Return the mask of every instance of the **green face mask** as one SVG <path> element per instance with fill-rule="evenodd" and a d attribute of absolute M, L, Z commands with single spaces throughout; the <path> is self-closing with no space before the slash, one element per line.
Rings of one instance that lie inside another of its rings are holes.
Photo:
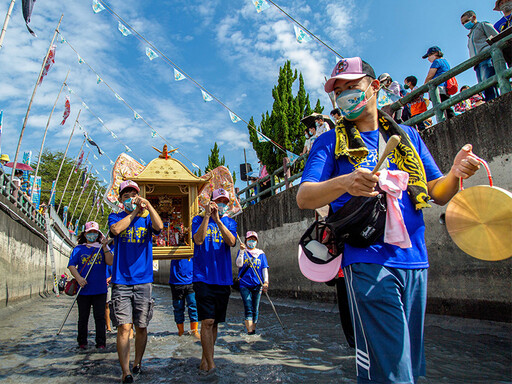
<path fill-rule="evenodd" d="M 407 89 L 405 90 L 409 89 L 409 85 L 408 84 L 404 84 L 404 89 Z"/>

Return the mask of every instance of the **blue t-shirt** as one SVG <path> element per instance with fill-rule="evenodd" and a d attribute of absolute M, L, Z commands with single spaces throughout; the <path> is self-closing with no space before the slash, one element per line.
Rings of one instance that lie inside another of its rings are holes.
<path fill-rule="evenodd" d="M 505 16 L 504 16 L 500 19 L 494 24 L 494 27 L 498 32 L 502 32 L 506 27 L 507 22 L 512 18 L 512 15 L 509 15 L 508 18 Z"/>
<path fill-rule="evenodd" d="M 87 278 L 87 283 L 80 292 L 80 295 L 88 295 L 105 294 L 107 291 L 107 285 L 106 281 L 107 277 L 106 273 L 107 265 L 105 262 L 104 254 L 102 248 L 93 266 L 92 262 L 98 249 L 93 247 L 88 247 L 84 244 L 81 245 L 77 245 L 73 250 L 69 260 L 68 266 L 75 266 L 82 277 L 85 277 L 90 268 L 91 270 Z M 83 268 L 86 262 L 88 264 Z"/>
<path fill-rule="evenodd" d="M 193 280 L 193 259 L 182 259 L 180 260 L 172 260 L 170 266 L 170 271 L 169 284 L 182 285 L 192 284 Z"/>
<path fill-rule="evenodd" d="M 152 243 L 152 234 L 159 234 L 152 229 L 152 223 L 149 213 L 145 217 L 137 216 L 125 230 L 115 237 L 114 246 L 114 257 L 112 269 L 112 278 L 111 282 L 114 284 L 131 285 L 149 283 L 153 282 L 153 266 Z M 118 213 L 111 213 L 108 218 L 109 229 L 114 224 L 129 215 L 123 211 Z"/>
<path fill-rule="evenodd" d="M 220 230 L 214 220 L 210 216 L 205 239 L 202 245 L 194 245 L 193 282 L 203 282 L 208 284 L 225 285 L 232 285 L 233 281 L 230 247 L 224 242 Z M 227 216 L 221 218 L 222 222 L 236 239 L 237 222 Z M 195 216 L 192 222 L 192 236 L 197 232 L 203 220 L 202 216 Z"/>
<path fill-rule="evenodd" d="M 240 286 L 251 288 L 261 285 L 260 281 L 264 283 L 263 269 L 269 267 L 265 253 L 261 253 L 257 256 L 251 258 L 252 263 L 258 274 L 260 278 L 259 280 L 254 270 L 251 266 L 248 259 L 250 253 L 246 251 L 244 258 L 244 264 L 238 271 L 238 276 L 240 276 L 240 273 L 247 268 L 248 268 L 240 280 Z"/>
<path fill-rule="evenodd" d="M 437 70 L 433 78 L 434 79 L 446 72 L 450 70 L 450 66 L 446 59 L 441 58 L 433 61 L 431 67 L 429 68 L 436 68 Z M 440 84 L 440 86 L 447 86 L 446 82 Z"/>
<path fill-rule="evenodd" d="M 383 237 L 370 247 L 364 248 L 357 248 L 346 244 L 342 263 L 343 267 L 353 263 L 372 263 L 396 268 L 415 269 L 428 267 L 428 260 L 424 236 L 425 228 L 422 211 L 416 209 L 405 191 L 399 203 L 412 244 L 411 248 L 402 249 L 396 246 L 383 243 Z M 302 182 L 321 182 L 342 175 L 352 173 L 355 169 L 354 163 L 345 156 L 335 159 L 335 145 L 336 139 L 334 130 L 324 133 L 316 142 L 308 158 L 302 177 Z M 443 176 L 436 164 L 429 151 L 416 130 L 408 126 L 401 125 L 402 129 L 407 133 L 418 154 L 422 161 L 426 173 L 427 181 L 431 181 Z M 378 158 L 379 131 L 361 132 L 361 136 L 370 152 L 366 160 L 357 166 L 372 169 L 376 165 Z M 345 204 L 352 196 L 345 193 L 331 203 L 334 213 Z M 388 157 L 390 170 L 398 170 L 392 153 Z"/>

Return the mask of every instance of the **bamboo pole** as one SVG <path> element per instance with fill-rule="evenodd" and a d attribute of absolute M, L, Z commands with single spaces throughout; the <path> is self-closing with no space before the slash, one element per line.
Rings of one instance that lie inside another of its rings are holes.
<path fill-rule="evenodd" d="M 72 138 L 77 124 L 78 124 L 78 120 L 81 112 L 81 109 L 80 109 L 77 116 L 71 133 L 68 141 L 66 149 L 64 153 L 63 158 L 60 165 L 55 182 L 55 189 L 52 189 L 48 206 L 50 206 L 52 200 L 53 194 L 56 194 L 57 186 L 61 171 L 64 163 L 66 159 L 66 157 L 70 144 Z"/>
<path fill-rule="evenodd" d="M 62 13 L 49 46 L 38 76 L 34 88 L 27 110 L 24 120 L 23 125 L 21 130 L 17 147 L 13 163 L 13 171 L 11 174 L 11 182 L 15 173 L 17 162 L 18 157 L 24 132 L 27 124 L 30 111 L 39 83 L 42 74 L 48 58 L 51 49 L 55 40 L 56 36 L 59 31 L 59 28 L 63 17 Z"/>
<path fill-rule="evenodd" d="M 34 180 L 37 178 L 41 159 L 44 147 L 46 137 L 51 119 L 55 108 L 61 93 L 65 85 L 70 71 L 68 70 L 67 74 L 63 83 L 60 89 L 49 116 L 47 122 L 40 149 L 35 173 Z M 30 196 L 33 196 L 35 185 L 35 181 L 32 187 L 31 191 Z"/>
<path fill-rule="evenodd" d="M 14 6 L 15 0 L 11 0 L 4 22 L 2 29 L 0 33 L 0 49 L 2 48 L 6 30 L 9 22 L 12 11 Z"/>
<path fill-rule="evenodd" d="M 65 187 L 58 206 L 57 211 L 58 212 L 60 208 L 65 194 L 71 178 L 75 168 L 77 164 L 80 157 L 80 155 L 82 152 L 83 147 L 86 139 L 85 138 L 81 146 L 72 168 L 69 174 Z"/>
<path fill-rule="evenodd" d="M 86 222 L 88 222 L 91 215 L 94 210 L 94 205 L 96 204 L 97 200 L 95 200 L 92 205 L 91 209 L 87 217 Z M 99 198 L 99 192 L 101 192 L 101 190 L 99 190 L 97 194 L 97 199 Z"/>
<path fill-rule="evenodd" d="M 89 193 L 86 199 L 83 207 L 78 219 L 79 222 L 87 205 L 87 202 L 98 180 L 96 179 L 93 184 Z"/>
<path fill-rule="evenodd" d="M 74 208 L 73 213 L 71 217 L 73 218 L 79 203 L 84 191 L 85 191 L 85 185 L 82 189 L 81 193 L 80 193 L 76 204 Z M 91 168 L 89 172 L 92 174 L 92 170 L 93 168 L 91 165 Z M 87 174 L 86 177 L 87 179 Z"/>

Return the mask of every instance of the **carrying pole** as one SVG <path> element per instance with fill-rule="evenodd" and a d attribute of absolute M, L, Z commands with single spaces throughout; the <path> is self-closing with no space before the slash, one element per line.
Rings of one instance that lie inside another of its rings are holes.
<path fill-rule="evenodd" d="M 66 77 L 60 89 L 49 116 L 46 125 L 39 153 L 38 160 L 34 177 L 34 184 L 32 188 L 30 196 L 33 196 L 34 191 L 35 187 L 35 181 L 38 175 L 41 160 L 43 152 L 46 137 L 51 119 L 55 108 L 61 93 L 66 83 L 70 70 L 68 70 Z"/>
<path fill-rule="evenodd" d="M 49 46 L 38 76 L 36 81 L 32 95 L 29 103 L 20 134 L 18 143 L 13 163 L 13 171 L 11 175 L 11 181 L 14 176 L 16 168 L 18 156 L 19 154 L 24 132 L 27 124 L 30 111 L 38 86 L 44 69 L 46 64 L 52 47 L 59 29 L 63 17 L 63 13 L 60 18 L 59 22 L 56 28 L 52 39 Z"/>
<path fill-rule="evenodd" d="M 286 329 L 285 328 L 278 314 L 274 305 L 267 292 L 265 290 L 264 292 L 281 326 L 284 331 Z M 248 260 L 250 265 L 254 271 L 259 281 L 263 288 L 263 283 L 259 274 L 253 264 L 250 256 L 248 256 Z M 241 242 L 241 240 L 237 233 L 237 237 L 240 242 Z M 246 252 L 244 248 L 243 252 L 244 256 Z"/>
<path fill-rule="evenodd" d="M 9 22 L 12 11 L 14 6 L 15 0 L 11 0 L 4 22 L 2 29 L 0 33 L 0 49 L 2 48 L 6 30 Z"/>

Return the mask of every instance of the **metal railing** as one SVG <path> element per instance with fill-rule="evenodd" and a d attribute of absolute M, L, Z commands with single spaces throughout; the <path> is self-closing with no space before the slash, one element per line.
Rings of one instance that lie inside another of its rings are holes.
<path fill-rule="evenodd" d="M 512 76 L 512 68 L 507 68 L 505 60 L 502 51 L 507 43 L 512 40 L 512 34 L 491 45 L 490 48 L 467 60 L 425 84 L 419 87 L 415 90 L 391 105 L 391 110 L 396 111 L 417 98 L 428 92 L 432 104 L 432 108 L 418 115 L 412 117 L 403 124 L 413 126 L 431 117 L 435 116 L 438 122 L 445 121 L 444 111 L 464 100 L 492 86 L 497 85 L 501 95 L 512 91 L 510 80 Z M 439 85 L 482 62 L 492 57 L 493 66 L 496 74 L 488 79 L 469 88 L 451 97 L 443 102 L 440 101 Z"/>
<path fill-rule="evenodd" d="M 43 215 L 39 212 L 26 194 L 21 191 L 13 182 L 11 182 L 10 176 L 0 172 L 0 185 L 1 193 L 24 214 L 31 220 L 35 222 L 37 226 L 43 230 L 45 230 L 45 219 Z"/>
<path fill-rule="evenodd" d="M 250 184 L 238 192 L 238 197 L 243 208 L 253 202 L 259 202 L 262 198 L 277 194 L 281 188 L 285 187 L 287 189 L 290 183 L 298 179 L 302 176 L 302 171 L 292 174 L 293 166 L 284 165 L 277 169 L 272 173 Z M 307 157 L 307 153 L 298 157 L 294 164 L 298 164 L 301 160 L 305 160 Z M 263 190 L 260 190 L 263 183 L 269 180 L 271 186 Z M 276 175 L 280 180 L 282 175 L 283 180 L 276 183 Z M 288 175 L 288 171 L 290 171 L 290 175 Z M 250 194 L 254 192 L 254 195 Z"/>

